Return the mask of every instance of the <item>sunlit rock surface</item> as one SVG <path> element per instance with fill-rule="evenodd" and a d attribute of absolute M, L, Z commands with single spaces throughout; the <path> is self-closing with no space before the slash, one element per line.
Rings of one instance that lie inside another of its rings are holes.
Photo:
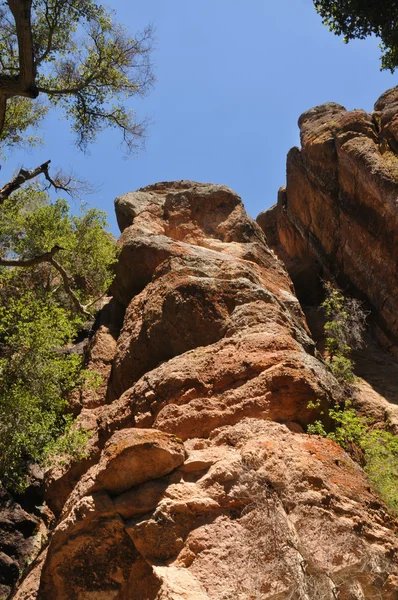
<path fill-rule="evenodd" d="M 112 301 L 125 316 L 119 335 L 108 320 L 92 339 L 90 364 L 103 364 L 105 381 L 94 400 L 78 399 L 81 423 L 92 430 L 88 458 L 78 464 L 61 465 L 46 476 L 46 498 L 58 517 L 46 550 L 13 596 L 19 600 L 231 600 L 257 598 L 268 600 L 300 599 L 350 600 L 373 597 L 382 588 L 385 600 L 398 598 L 398 540 L 395 523 L 371 489 L 363 470 L 336 443 L 304 434 L 305 426 L 332 402 L 341 399 L 342 390 L 318 356 L 287 271 L 267 245 L 262 229 L 246 215 L 240 198 L 227 187 L 182 181 L 156 184 L 116 199 L 116 211 L 122 234 Z M 308 403 L 320 400 L 318 410 L 308 408 Z"/>

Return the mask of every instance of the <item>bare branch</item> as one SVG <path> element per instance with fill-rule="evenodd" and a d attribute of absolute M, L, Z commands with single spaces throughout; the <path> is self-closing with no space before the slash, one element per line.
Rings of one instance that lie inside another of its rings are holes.
<path fill-rule="evenodd" d="M 4 259 L 0 258 L 0 266 L 15 267 L 29 267 L 37 265 L 46 262 L 50 262 L 54 255 L 59 251 L 64 249 L 56 244 L 50 251 L 37 256 L 30 259 Z"/>
<path fill-rule="evenodd" d="M 60 274 L 63 280 L 64 288 L 67 293 L 71 299 L 77 311 L 87 316 L 91 316 L 89 312 L 87 311 L 86 307 L 81 304 L 78 298 L 74 292 L 71 288 L 69 284 L 69 277 L 67 273 L 63 267 L 55 260 L 53 256 L 51 256 L 48 262 L 54 266 Z"/>
<path fill-rule="evenodd" d="M 45 178 L 49 183 L 52 188 L 53 186 L 55 190 L 60 190 L 64 191 L 69 194 L 70 194 L 70 189 L 66 183 L 64 184 L 58 175 L 54 180 L 49 174 L 49 171 L 48 166 L 43 172 Z M 68 181 L 69 184 L 71 181 L 71 177 Z"/>
<path fill-rule="evenodd" d="M 0 189 L 0 205 L 15 191 L 28 181 L 33 179 L 42 174 L 44 174 L 45 178 L 49 183 L 53 187 L 57 190 L 62 190 L 70 194 L 70 189 L 59 178 L 53 179 L 49 174 L 49 166 L 51 162 L 50 159 L 36 168 L 31 170 L 21 168 L 17 175 L 10 181 Z"/>
<path fill-rule="evenodd" d="M 92 316 L 87 310 L 87 307 L 81 304 L 77 296 L 70 286 L 70 279 L 66 271 L 62 266 L 62 265 L 55 260 L 54 255 L 58 252 L 64 249 L 56 244 L 50 251 L 29 259 L 4 259 L 0 258 L 0 266 L 25 268 L 35 266 L 44 263 L 49 263 L 56 269 L 61 276 L 63 281 L 63 286 L 66 292 L 72 301 L 75 307 L 78 312 L 87 316 Z M 94 303 L 90 303 L 89 307 Z"/>

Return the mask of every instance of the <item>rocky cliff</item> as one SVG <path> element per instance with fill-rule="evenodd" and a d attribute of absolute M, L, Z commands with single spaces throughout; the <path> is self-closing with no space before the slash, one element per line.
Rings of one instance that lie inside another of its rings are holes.
<path fill-rule="evenodd" d="M 276 206 L 260 214 L 257 220 L 266 234 L 269 243 L 284 262 L 293 280 L 300 299 L 305 303 L 311 303 L 319 299 L 320 277 L 327 279 L 332 276 L 341 284 L 366 301 L 378 326 L 378 335 L 384 346 L 398 354 L 398 314 L 397 310 L 398 280 L 398 88 L 393 88 L 381 96 L 376 103 L 374 113 L 368 114 L 362 110 L 347 111 L 342 105 L 331 103 L 318 106 L 304 113 L 299 120 L 301 148 L 293 148 L 287 156 L 287 186 L 280 189 Z"/>
<path fill-rule="evenodd" d="M 287 156 L 287 185 L 279 190 L 277 205 L 257 216 L 257 221 L 265 233 L 269 245 L 283 261 L 294 283 L 297 294 L 304 309 L 315 338 L 319 340 L 322 336 L 313 307 L 319 307 L 323 294 L 322 279 L 337 281 L 347 293 L 361 299 L 368 311 L 372 334 L 366 341 L 366 348 L 354 356 L 357 374 L 361 378 L 356 387 L 356 407 L 379 423 L 385 423 L 398 435 L 398 365 L 396 360 L 398 353 L 398 269 L 398 87 L 387 91 L 377 101 L 371 115 L 362 110 L 348 111 L 338 104 L 328 103 L 305 112 L 299 119 L 301 148 L 293 148 Z"/>
<path fill-rule="evenodd" d="M 262 229 L 246 215 L 240 198 L 226 187 L 182 181 L 154 185 L 116 199 L 116 211 L 122 234 L 113 298 L 102 312 L 97 332 L 90 343 L 89 367 L 101 373 L 105 382 L 98 391 L 73 399 L 80 422 L 92 431 L 87 459 L 77 464 L 61 465 L 46 476 L 46 498 L 57 519 L 46 547 L 13 596 L 17 600 L 233 600 L 255 598 L 267 600 L 350 600 L 368 598 L 397 599 L 398 589 L 398 538 L 396 524 L 372 489 L 362 468 L 332 441 L 303 433 L 319 412 L 341 398 L 342 390 L 317 354 L 289 276 L 268 245 Z M 332 158 L 336 151 L 331 141 L 324 152 Z M 366 132 L 376 125 L 363 117 Z M 340 120 L 346 117 L 342 108 L 334 108 Z M 316 410 L 307 407 L 310 401 L 319 405 Z M 390 313 L 386 304 L 385 322 Z"/>

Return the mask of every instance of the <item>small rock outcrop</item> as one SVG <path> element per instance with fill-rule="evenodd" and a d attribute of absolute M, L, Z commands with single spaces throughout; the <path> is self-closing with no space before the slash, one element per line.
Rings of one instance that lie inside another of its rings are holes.
<path fill-rule="evenodd" d="M 384 600 L 395 600 L 398 593 L 398 539 L 396 523 L 372 490 L 364 471 L 333 441 L 304 434 L 305 427 L 333 402 L 340 401 L 342 390 L 317 353 L 287 271 L 267 245 L 263 230 L 247 216 L 240 198 L 227 187 L 182 181 L 156 184 L 116 199 L 116 212 L 122 232 L 112 304 L 125 317 L 119 335 L 107 325 L 90 340 L 91 364 L 104 365 L 105 382 L 95 399 L 80 399 L 80 422 L 92 430 L 87 459 L 77 464 L 61 465 L 46 476 L 46 499 L 58 518 L 46 548 L 13 597 L 19 600 L 242 600 L 257 598 L 268 600 L 356 599 L 372 597 L 382 589 Z"/>
<path fill-rule="evenodd" d="M 374 113 L 368 114 L 362 110 L 347 111 L 342 105 L 328 103 L 314 108 L 304 113 L 299 120 L 301 147 L 290 150 L 287 159 L 287 186 L 279 191 L 277 205 L 259 215 L 257 220 L 265 233 L 269 244 L 284 262 L 295 285 L 299 297 L 304 303 L 311 304 L 319 297 L 320 277 L 337 279 L 341 285 L 347 286 L 368 303 L 379 329 L 378 335 L 384 346 L 398 354 L 398 270 L 398 86 L 383 94 L 376 103 Z"/>

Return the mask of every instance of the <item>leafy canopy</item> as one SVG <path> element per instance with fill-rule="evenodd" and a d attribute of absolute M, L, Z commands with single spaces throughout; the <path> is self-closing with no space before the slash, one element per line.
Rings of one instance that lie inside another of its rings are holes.
<path fill-rule="evenodd" d="M 354 39 L 363 39 L 373 34 L 382 40 L 380 46 L 382 50 L 381 63 L 381 68 L 394 72 L 398 65 L 398 3 L 394 0 L 348 0 L 314 0 L 315 8 L 331 31 L 337 35 L 343 35 L 346 43 Z"/>
<path fill-rule="evenodd" d="M 83 454 L 86 435 L 72 425 L 72 418 L 68 414 L 68 396 L 71 391 L 87 385 L 82 357 L 65 351 L 65 346 L 73 340 L 87 318 L 88 313 L 95 310 L 95 300 L 106 292 L 113 278 L 112 266 L 116 258 L 116 244 L 106 230 L 105 214 L 98 210 L 84 208 L 80 216 L 71 215 L 67 203 L 61 199 L 51 204 L 46 194 L 38 188 L 20 189 L 3 203 L 0 224 L 0 256 L 23 263 L 33 257 L 42 256 L 54 246 L 58 247 L 56 266 L 48 261 L 37 262 L 28 269 L 17 267 L 0 267 L 0 479 L 5 486 L 20 491 L 27 485 L 29 461 L 43 463 L 54 453 L 66 451 L 79 459 Z M 78 310 L 74 297 L 80 306 L 87 305 L 85 312 Z M 63 278 L 66 273 L 67 288 Z"/>
<path fill-rule="evenodd" d="M 35 138 L 26 134 L 28 127 L 37 126 L 50 106 L 58 106 L 69 120 L 79 148 L 85 150 L 88 144 L 94 141 L 97 133 L 109 126 L 122 131 L 125 148 L 130 153 L 144 133 L 144 124 L 136 121 L 134 112 L 126 107 L 126 99 L 146 94 L 153 82 L 150 58 L 152 32 L 150 27 L 133 37 L 123 26 L 115 21 L 114 13 L 92 0 L 8 0 L 0 5 L 0 142 L 4 146 L 9 146 L 35 143 Z"/>

